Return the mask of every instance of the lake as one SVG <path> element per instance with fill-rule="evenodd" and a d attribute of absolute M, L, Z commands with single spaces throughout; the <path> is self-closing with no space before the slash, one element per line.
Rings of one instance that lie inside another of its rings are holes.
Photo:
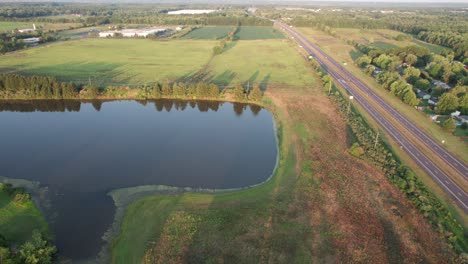
<path fill-rule="evenodd" d="M 39 100 L 35 101 L 0 101 L 0 176 L 36 181 L 47 190 L 48 204 L 47 216 L 61 256 L 68 259 L 78 260 L 94 258 L 104 244 L 101 237 L 113 222 L 115 207 L 108 192 L 115 189 L 143 185 L 164 185 L 182 187 L 220 189 L 245 187 L 263 182 L 272 174 L 276 163 L 277 151 L 273 117 L 269 111 L 254 105 L 198 101 L 157 100 L 153 101 L 96 101 L 92 102 Z"/>

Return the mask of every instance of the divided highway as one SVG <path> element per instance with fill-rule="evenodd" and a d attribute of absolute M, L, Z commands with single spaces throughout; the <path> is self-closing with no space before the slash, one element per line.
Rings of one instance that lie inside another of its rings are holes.
<path fill-rule="evenodd" d="M 375 120 L 400 146 L 404 150 L 409 154 L 419 166 L 427 172 L 441 188 L 453 198 L 466 213 L 468 213 L 468 195 L 465 190 L 452 180 L 449 173 L 461 175 L 461 180 L 466 181 L 468 178 L 468 166 L 462 161 L 449 152 L 386 102 L 371 89 L 348 71 L 339 63 L 335 60 L 331 58 L 318 47 L 296 30 L 283 23 L 275 22 L 275 26 L 280 28 L 292 37 L 306 51 L 318 61 L 321 65 L 335 80 L 338 83 L 346 89 L 354 98 Z M 431 159 L 427 156 L 434 157 L 430 155 L 435 155 L 450 167 L 451 170 L 444 171 Z M 420 150 L 413 140 L 416 140 L 426 148 L 432 153 L 426 153 Z M 395 124 L 399 124 L 405 128 L 407 133 L 411 134 L 412 139 L 408 138 Z M 385 115 L 379 113 L 379 109 L 385 111 Z"/>

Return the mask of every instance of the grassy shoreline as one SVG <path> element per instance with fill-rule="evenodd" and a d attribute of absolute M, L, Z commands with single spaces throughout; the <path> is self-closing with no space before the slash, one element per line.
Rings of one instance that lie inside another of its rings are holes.
<path fill-rule="evenodd" d="M 306 61 L 302 59 L 293 69 L 284 64 L 271 66 L 276 70 L 271 77 L 281 79 L 283 75 L 291 79 L 298 75 L 309 76 L 288 86 L 274 82 L 268 83 L 261 105 L 272 112 L 277 126 L 278 158 L 277 166 L 270 180 L 255 187 L 237 191 L 218 193 L 204 193 L 184 192 L 168 187 L 143 187 L 125 190 L 128 194 L 113 193 L 117 204 L 121 202 L 125 208 L 117 217 L 122 217 L 118 236 L 111 232 L 105 235 L 111 243 L 111 260 L 115 263 L 180 263 L 185 261 L 202 262 L 262 263 L 271 262 L 371 262 L 378 263 L 402 260 L 413 262 L 424 260 L 435 262 L 442 260 L 448 262 L 453 258 L 453 253 L 439 235 L 400 191 L 390 183 L 383 173 L 371 165 L 351 156 L 347 147 L 346 122 L 338 113 L 338 106 L 331 102 L 324 91 L 316 73 L 306 66 Z M 262 63 L 244 66 L 258 60 L 253 53 L 246 53 L 245 46 L 241 50 L 247 58 L 234 66 L 243 69 L 243 74 L 251 74 L 253 68 L 264 69 Z M 225 57 L 236 57 L 230 53 L 240 46 L 239 44 L 213 59 L 213 65 L 220 65 Z M 235 95 L 229 92 L 215 100 L 236 102 Z M 243 80 L 259 80 L 266 79 L 254 71 L 251 78 L 239 77 Z M 288 42 L 279 46 L 289 48 L 282 55 L 291 54 L 293 44 Z M 277 74 L 278 70 L 287 69 L 295 74 Z M 130 98 L 128 93 L 115 100 Z M 234 79 L 229 73 L 222 78 Z M 109 100 L 98 96 L 98 100 Z M 270 55 L 276 49 L 269 49 Z M 281 56 L 272 59 L 281 60 Z"/>

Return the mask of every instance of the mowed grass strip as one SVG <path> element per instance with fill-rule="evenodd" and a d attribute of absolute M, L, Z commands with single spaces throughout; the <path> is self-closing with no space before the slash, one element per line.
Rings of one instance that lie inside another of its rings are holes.
<path fill-rule="evenodd" d="M 61 42 L 12 53 L 0 57 L 0 73 L 14 73 L 32 75 L 56 76 L 60 81 L 72 81 L 78 83 L 86 83 L 90 80 L 96 85 L 138 85 L 160 81 L 173 80 L 183 75 L 189 75 L 197 71 L 208 62 L 212 55 L 212 49 L 215 44 L 215 41 L 201 41 L 179 40 L 168 42 L 161 42 L 142 39 L 85 39 L 81 40 Z"/>
<path fill-rule="evenodd" d="M 213 27 L 205 27 L 197 28 L 191 31 L 182 37 L 182 39 L 198 39 L 202 40 L 213 39 L 215 40 L 225 38 L 234 28 L 234 26 L 215 26 Z"/>
<path fill-rule="evenodd" d="M 215 57 L 211 62 L 208 69 L 213 76 L 212 81 L 220 85 L 250 84 L 257 83 L 261 85 L 261 88 L 265 88 L 270 85 L 302 86 L 310 86 L 313 82 L 313 78 L 309 69 L 305 67 L 305 61 L 295 50 L 291 48 L 289 43 L 284 40 L 269 40 L 241 41 L 233 42 L 232 47 L 228 49 L 220 55 Z"/>

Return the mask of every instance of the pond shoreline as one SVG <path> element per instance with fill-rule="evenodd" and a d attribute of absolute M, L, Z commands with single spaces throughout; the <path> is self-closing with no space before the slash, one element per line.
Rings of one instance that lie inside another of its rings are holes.
<path fill-rule="evenodd" d="M 225 103 L 238 103 L 245 106 L 242 107 L 245 110 L 248 105 L 255 105 L 261 107 L 268 112 L 271 117 L 273 127 L 273 131 L 276 153 L 273 169 L 267 178 L 261 182 L 237 188 L 216 189 L 207 188 L 174 187 L 159 185 L 136 185 L 132 187 L 112 189 L 107 193 L 112 199 L 114 207 L 114 216 L 109 228 L 101 235 L 105 243 L 101 250 L 97 256 L 101 263 L 106 261 L 109 257 L 111 243 L 119 233 L 120 229 L 120 223 L 124 215 L 127 206 L 137 200 L 145 197 L 164 194 L 169 195 L 188 193 L 222 193 L 239 191 L 245 189 L 249 189 L 261 185 L 270 180 L 276 172 L 279 165 L 280 154 L 278 128 L 278 122 L 276 114 L 271 109 L 271 103 L 265 99 L 265 104 L 252 102 L 240 102 L 233 100 L 213 100 L 209 99 L 205 100 L 191 100 L 164 98 L 160 99 L 135 100 L 131 99 L 100 99 L 96 100 L 82 100 L 72 99 L 62 100 L 34 99 L 14 100 L 10 99 L 6 100 L 0 100 L 0 102 L 20 102 L 62 101 L 72 101 L 86 104 L 96 102 L 102 103 L 107 102 L 129 101 L 140 102 L 154 102 L 163 101 L 167 100 L 172 102 L 171 109 L 175 104 L 175 110 L 179 110 L 177 102 L 180 101 L 185 102 L 185 106 L 192 106 L 193 109 L 195 104 L 187 104 L 187 102 L 219 102 L 219 106 L 212 107 L 208 104 L 207 108 L 200 109 L 200 104 L 198 110 L 202 112 L 208 110 L 215 111 Z M 114 194 L 121 190 L 128 190 L 131 189 L 138 189 L 129 197 L 125 197 L 126 201 L 118 200 Z M 34 199 L 37 204 L 39 202 L 38 207 L 43 208 L 38 199 Z M 93 109 L 89 105 L 83 109 Z M 220 111 L 226 114 L 226 111 Z M 88 260 L 94 260 L 87 257 Z M 83 258 L 82 261 L 88 261 Z M 45 216 L 44 211 L 41 210 Z"/>

